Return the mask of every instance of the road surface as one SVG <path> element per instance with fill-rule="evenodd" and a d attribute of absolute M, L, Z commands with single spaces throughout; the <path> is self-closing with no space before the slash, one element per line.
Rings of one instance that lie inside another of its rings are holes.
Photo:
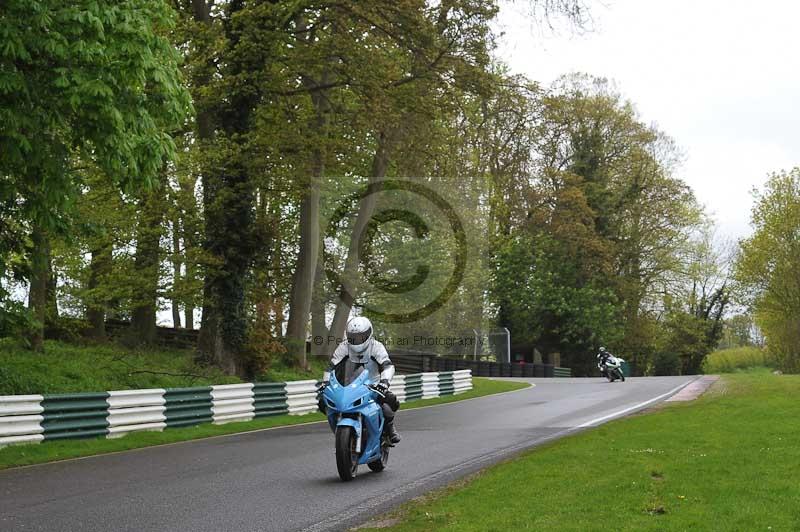
<path fill-rule="evenodd" d="M 340 482 L 336 472 L 333 437 L 326 424 L 310 424 L 242 434 L 17 469 L 0 471 L 0 531 L 246 531 L 341 530 L 359 523 L 403 501 L 475 471 L 519 451 L 648 406 L 666 398 L 693 379 L 689 377 L 630 378 L 624 383 L 609 383 L 600 379 L 524 379 L 537 385 L 521 391 L 397 413 L 397 425 L 404 439 L 392 452 L 387 470 L 374 474 L 361 465 L 358 478 L 347 484 Z"/>

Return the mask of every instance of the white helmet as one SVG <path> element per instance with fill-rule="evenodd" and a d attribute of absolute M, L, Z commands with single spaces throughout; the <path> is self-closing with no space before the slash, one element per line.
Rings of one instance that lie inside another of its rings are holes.
<path fill-rule="evenodd" d="M 362 353 L 372 344 L 373 336 L 373 330 L 372 325 L 369 319 L 365 317 L 356 317 L 349 321 L 346 327 L 346 333 L 348 345 L 351 352 Z"/>

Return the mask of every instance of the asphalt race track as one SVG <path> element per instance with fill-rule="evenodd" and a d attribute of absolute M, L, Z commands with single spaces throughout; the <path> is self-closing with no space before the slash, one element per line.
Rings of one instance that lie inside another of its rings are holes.
<path fill-rule="evenodd" d="M 391 453 L 388 469 L 374 474 L 361 465 L 358 478 L 347 484 L 340 482 L 336 472 L 333 437 L 327 425 L 320 423 L 274 429 L 4 471 L 0 471 L 0 531 L 242 531 L 339 530 L 362 522 L 396 504 L 497 461 L 523 449 L 646 407 L 666 398 L 694 377 L 652 377 L 609 383 L 600 379 L 526 379 L 537 386 L 520 391 L 398 413 L 397 421 L 403 440 Z"/>

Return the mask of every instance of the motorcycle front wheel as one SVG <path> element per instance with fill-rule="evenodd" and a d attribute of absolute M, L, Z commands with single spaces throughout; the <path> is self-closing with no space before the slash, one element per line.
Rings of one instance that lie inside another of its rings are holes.
<path fill-rule="evenodd" d="M 357 438 L 353 427 L 347 426 L 341 426 L 336 428 L 336 456 L 337 470 L 342 481 L 350 481 L 355 477 L 358 466 L 358 455 L 356 451 L 356 444 Z"/>

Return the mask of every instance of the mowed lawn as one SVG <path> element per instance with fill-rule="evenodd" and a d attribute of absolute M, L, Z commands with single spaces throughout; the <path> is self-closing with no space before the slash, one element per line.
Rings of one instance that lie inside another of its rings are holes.
<path fill-rule="evenodd" d="M 800 530 L 800 376 L 775 376 L 764 370 L 726 376 L 701 398 L 691 403 L 671 403 L 653 412 L 616 421 L 531 451 L 518 458 L 499 465 L 467 481 L 439 491 L 420 501 L 413 501 L 382 520 L 383 525 L 396 523 L 387 530 L 398 531 L 448 530 L 457 531 L 567 530 L 662 531 L 707 530 L 719 531 Z"/>

